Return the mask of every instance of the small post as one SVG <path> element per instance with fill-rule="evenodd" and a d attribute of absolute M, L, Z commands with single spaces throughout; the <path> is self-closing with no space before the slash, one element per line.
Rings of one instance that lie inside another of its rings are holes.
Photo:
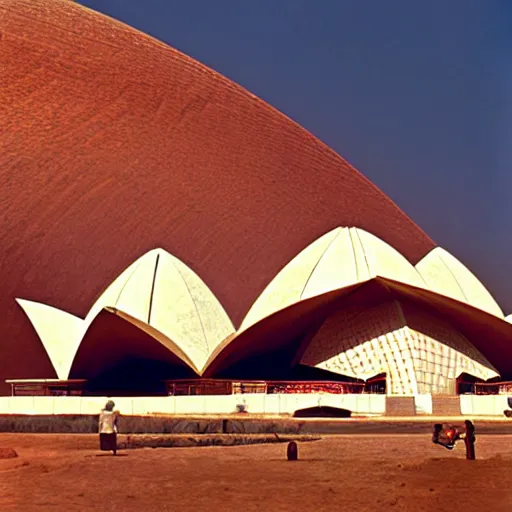
<path fill-rule="evenodd" d="M 298 447 L 296 442 L 295 441 L 291 441 L 288 445 L 287 450 L 287 459 L 290 461 L 298 460 Z"/>
<path fill-rule="evenodd" d="M 507 404 L 509 408 L 510 409 L 504 410 L 504 415 L 509 418 L 511 418 L 512 416 L 512 397 L 508 397 L 507 400 Z"/>
<path fill-rule="evenodd" d="M 465 434 L 464 439 L 466 450 L 466 460 L 476 460 L 475 449 L 475 443 L 476 439 L 475 432 L 475 427 L 473 423 L 469 420 L 465 420 Z"/>

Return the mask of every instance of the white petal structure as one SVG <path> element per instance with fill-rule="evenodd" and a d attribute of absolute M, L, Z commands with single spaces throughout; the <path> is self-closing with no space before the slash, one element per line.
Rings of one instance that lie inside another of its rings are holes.
<path fill-rule="evenodd" d="M 362 229 L 339 227 L 327 233 L 308 246 L 282 269 L 257 299 L 244 319 L 240 329 L 242 331 L 275 312 L 299 301 L 357 283 L 361 283 L 378 276 L 400 281 L 418 287 L 427 288 L 426 283 L 412 264 L 400 253 L 384 241 Z"/>
<path fill-rule="evenodd" d="M 85 325 L 83 320 L 71 314 L 41 303 L 21 299 L 17 299 L 18 303 L 22 308 L 30 320 L 42 343 L 51 361 L 59 379 L 67 379 L 69 374 L 71 364 L 78 349 L 79 344 L 85 332 Z"/>
<path fill-rule="evenodd" d="M 505 317 L 503 312 L 492 296 L 474 274 L 456 258 L 447 251 L 438 246 L 425 256 L 416 266 L 416 268 L 432 291 L 466 303 L 501 318 Z"/>
<path fill-rule="evenodd" d="M 169 338 L 190 360 L 199 374 L 211 352 L 226 338 L 232 335 L 235 329 L 227 314 L 209 288 L 192 270 L 179 260 L 162 249 L 155 249 L 145 254 L 121 273 L 96 301 L 84 320 L 43 304 L 17 299 L 31 321 L 46 349 L 60 379 L 68 378 L 70 368 L 81 341 L 87 329 L 101 310 L 108 308 L 126 319 L 132 318 L 148 326 L 147 331 L 156 330 L 160 335 Z"/>
<path fill-rule="evenodd" d="M 219 302 L 203 281 L 188 267 L 175 257 L 160 249 L 146 254 L 123 287 L 113 307 L 132 316 L 154 328 L 174 342 L 192 361 L 199 373 L 212 351 L 235 330 L 227 314 Z"/>
<path fill-rule="evenodd" d="M 484 380 L 500 376 L 498 372 L 480 352 L 458 331 L 442 320 L 412 306 L 393 301 L 362 311 L 358 308 L 348 308 L 338 312 L 327 319 L 309 344 L 301 360 L 302 364 L 357 378 L 366 379 L 382 373 L 386 373 L 389 394 L 416 394 L 420 393 L 447 394 L 456 394 L 456 379 L 462 372 Z"/>
<path fill-rule="evenodd" d="M 507 322 L 512 323 L 512 314 L 508 315 L 505 319 Z"/>
<path fill-rule="evenodd" d="M 44 304 L 23 299 L 16 299 L 28 317 L 37 333 L 50 359 L 59 379 L 64 380 L 68 378 L 73 360 L 84 335 L 90 325 L 103 308 L 115 305 L 121 291 L 124 286 L 145 256 L 142 256 L 121 273 L 107 288 L 102 294 L 89 311 L 85 319 L 80 318 L 61 310 Z"/>

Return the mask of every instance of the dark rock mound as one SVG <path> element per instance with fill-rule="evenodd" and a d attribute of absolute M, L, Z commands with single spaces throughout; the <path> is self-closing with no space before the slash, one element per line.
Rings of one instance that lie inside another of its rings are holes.
<path fill-rule="evenodd" d="M 352 412 L 346 409 L 327 406 L 317 406 L 313 407 L 296 410 L 293 417 L 307 417 L 346 418 L 351 417 Z"/>

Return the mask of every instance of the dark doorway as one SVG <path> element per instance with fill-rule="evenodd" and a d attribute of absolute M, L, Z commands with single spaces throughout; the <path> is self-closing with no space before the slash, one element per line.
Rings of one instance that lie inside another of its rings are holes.
<path fill-rule="evenodd" d="M 86 394 L 96 396 L 167 396 L 167 389 L 165 381 L 171 379 L 192 378 L 197 377 L 192 371 L 182 366 L 152 360 L 138 359 L 124 359 L 94 378 L 89 380 L 87 384 Z"/>
<path fill-rule="evenodd" d="M 386 387 L 387 377 L 386 373 L 382 373 L 371 378 L 366 381 L 365 386 L 365 393 L 380 394 L 386 394 Z"/>

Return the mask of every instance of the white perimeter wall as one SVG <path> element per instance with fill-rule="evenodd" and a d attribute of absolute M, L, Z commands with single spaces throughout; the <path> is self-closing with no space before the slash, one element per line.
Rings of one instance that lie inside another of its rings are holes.
<path fill-rule="evenodd" d="M 385 395 L 348 394 L 340 395 L 316 394 L 245 394 L 239 395 L 205 396 L 188 396 L 113 398 L 117 410 L 126 415 L 142 415 L 156 413 L 184 415 L 201 414 L 226 414 L 235 413 L 237 404 L 245 404 L 249 413 L 274 415 L 285 414 L 292 414 L 299 409 L 321 405 L 348 409 L 355 414 L 372 415 L 380 415 L 385 413 Z M 107 397 L 64 397 L 0 397 L 0 414 L 98 414 L 107 401 Z"/>
<path fill-rule="evenodd" d="M 249 413 L 274 415 L 292 414 L 299 409 L 321 405 L 348 409 L 357 415 L 384 415 L 386 407 L 386 395 L 354 394 L 337 395 L 319 394 L 315 395 L 309 394 L 246 394 L 244 395 L 156 397 L 114 398 L 116 409 L 127 415 L 143 415 L 156 413 L 181 415 L 226 414 L 235 413 L 237 404 L 245 404 Z M 0 397 L 0 414 L 37 414 L 41 415 L 56 414 L 98 414 L 107 401 L 107 397 Z M 503 412 L 508 408 L 506 395 L 460 395 L 461 415 L 474 416 L 494 416 L 503 417 Z M 415 395 L 416 414 L 425 415 L 432 414 L 432 398 L 430 394 Z"/>
<path fill-rule="evenodd" d="M 507 402 L 507 395 L 468 395 L 460 395 L 461 405 L 461 414 L 466 415 L 499 416 L 503 417 L 505 410 L 509 409 Z"/>

